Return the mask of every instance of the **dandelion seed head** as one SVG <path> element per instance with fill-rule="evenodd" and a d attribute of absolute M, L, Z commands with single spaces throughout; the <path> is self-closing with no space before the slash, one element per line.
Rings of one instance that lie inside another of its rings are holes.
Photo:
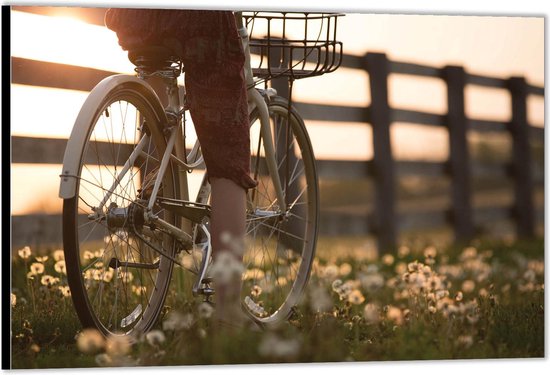
<path fill-rule="evenodd" d="M 387 309 L 386 315 L 387 319 L 393 322 L 397 325 L 401 325 L 403 322 L 403 314 L 402 310 L 397 307 L 393 306 L 388 306 Z"/>
<path fill-rule="evenodd" d="M 295 357 L 299 354 L 300 350 L 300 343 L 298 339 L 284 339 L 280 338 L 273 333 L 267 333 L 262 339 L 258 347 L 258 351 L 261 356 L 266 357 L 282 359 L 290 359 Z"/>
<path fill-rule="evenodd" d="M 165 342 L 166 338 L 164 334 L 161 330 L 155 330 L 148 332 L 145 337 L 148 344 L 152 346 L 159 346 Z"/>
<path fill-rule="evenodd" d="M 407 246 L 403 245 L 398 248 L 398 256 L 399 258 L 403 258 L 410 254 L 410 248 Z"/>
<path fill-rule="evenodd" d="M 394 256 L 390 254 L 385 254 L 382 258 L 382 263 L 387 266 L 391 266 L 394 262 Z"/>
<path fill-rule="evenodd" d="M 340 265 L 339 270 L 339 275 L 343 277 L 344 277 L 350 274 L 352 270 L 352 266 L 348 263 L 344 263 Z"/>
<path fill-rule="evenodd" d="M 101 367 L 109 367 L 113 365 L 113 360 L 109 355 L 105 353 L 102 353 L 95 356 L 95 362 Z"/>
<path fill-rule="evenodd" d="M 362 304 L 365 300 L 364 296 L 363 295 L 360 290 L 356 289 L 352 291 L 351 291 L 348 296 L 348 301 L 353 304 L 356 305 Z"/>
<path fill-rule="evenodd" d="M 71 294 L 69 286 L 64 285 L 60 285 L 59 287 L 58 285 L 58 289 L 64 297 L 68 297 L 72 295 Z"/>
<path fill-rule="evenodd" d="M 41 278 L 41 284 L 45 286 L 52 286 L 60 282 L 60 279 L 56 277 L 54 277 L 50 275 L 43 275 Z"/>
<path fill-rule="evenodd" d="M 167 317 L 163 322 L 162 326 L 164 331 L 176 331 L 184 329 L 189 329 L 193 325 L 194 321 L 192 314 L 183 314 L 179 312 L 175 311 L 171 311 L 167 316 Z"/>
<path fill-rule="evenodd" d="M 217 283 L 224 284 L 228 283 L 236 278 L 242 278 L 242 276 L 244 269 L 242 262 L 234 255 L 228 251 L 224 251 L 217 255 L 211 268 L 211 274 L 214 279 Z"/>
<path fill-rule="evenodd" d="M 61 274 L 66 274 L 66 267 L 65 260 L 62 259 L 62 260 L 57 261 L 54 266 L 55 271 Z"/>
<path fill-rule="evenodd" d="M 262 293 L 262 288 L 258 285 L 254 285 L 251 289 L 250 295 L 254 298 L 258 298 Z"/>
<path fill-rule="evenodd" d="M 426 248 L 425 248 L 423 253 L 425 258 L 435 258 L 437 255 L 437 250 L 434 246 L 430 246 Z"/>
<path fill-rule="evenodd" d="M 107 339 L 105 345 L 106 354 L 112 357 L 119 357 L 128 354 L 131 348 L 131 344 L 130 340 L 127 336 L 123 335 L 110 335 Z"/>
<path fill-rule="evenodd" d="M 437 308 L 435 306 L 431 305 L 428 306 L 428 310 L 431 314 L 435 314 L 437 312 Z"/>
<path fill-rule="evenodd" d="M 46 256 L 40 256 L 35 257 L 35 260 L 40 263 L 45 263 L 48 259 L 50 257 Z"/>
<path fill-rule="evenodd" d="M 367 323 L 371 324 L 375 324 L 379 322 L 380 318 L 380 306 L 377 304 L 373 303 L 370 303 L 366 304 L 363 311 L 363 315 Z"/>
<path fill-rule="evenodd" d="M 26 246 L 19 250 L 18 249 L 18 254 L 20 258 L 24 259 L 28 259 L 29 258 L 31 254 L 31 250 L 29 246 Z"/>
<path fill-rule="evenodd" d="M 473 344 L 473 337 L 470 335 L 462 335 L 457 338 L 457 344 L 460 346 L 467 348 L 471 347 Z"/>
<path fill-rule="evenodd" d="M 41 263 L 32 263 L 30 266 L 30 273 L 33 275 L 38 275 L 43 273 L 45 268 L 44 269 L 44 265 Z"/>
<path fill-rule="evenodd" d="M 326 312 L 330 310 L 332 306 L 332 300 L 327 292 L 325 288 L 319 285 L 311 288 L 310 293 L 310 307 L 313 313 L 322 312 Z"/>
<path fill-rule="evenodd" d="M 458 303 L 459 302 L 463 300 L 463 293 L 460 291 L 456 293 L 455 299 Z"/>
<path fill-rule="evenodd" d="M 214 311 L 214 309 L 210 303 L 204 302 L 198 306 L 198 314 L 200 318 L 205 319 L 209 319 L 212 315 Z"/>
<path fill-rule="evenodd" d="M 461 288 L 464 293 L 470 293 L 474 291 L 475 289 L 475 282 L 472 280 L 465 280 L 462 284 Z"/>
<path fill-rule="evenodd" d="M 52 256 L 54 260 L 54 261 L 58 262 L 65 259 L 64 255 L 64 251 L 60 249 L 58 249 L 53 251 Z"/>
<path fill-rule="evenodd" d="M 104 348 L 105 344 L 105 340 L 103 336 L 98 330 L 90 328 L 85 329 L 77 335 L 77 346 L 79 350 L 83 353 L 88 354 L 94 354 Z"/>
<path fill-rule="evenodd" d="M 338 277 L 339 272 L 339 268 L 337 265 L 333 264 L 329 264 L 323 268 L 321 275 L 322 278 L 325 278 L 329 280 L 333 280 Z"/>

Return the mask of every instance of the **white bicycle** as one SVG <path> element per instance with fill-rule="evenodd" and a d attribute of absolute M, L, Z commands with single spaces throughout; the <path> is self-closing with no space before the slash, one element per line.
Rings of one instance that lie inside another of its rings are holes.
<path fill-rule="evenodd" d="M 159 318 L 169 288 L 175 265 L 194 278 L 192 292 L 209 300 L 216 287 L 206 273 L 211 260 L 209 226 L 209 184 L 205 173 L 195 199 L 189 198 L 188 173 L 205 168 L 199 144 L 186 148 L 185 104 L 179 94 L 177 78 L 182 72 L 182 65 L 169 48 L 157 46 L 129 52 L 129 57 L 136 66 L 137 76 L 115 75 L 102 80 L 90 93 L 77 118 L 66 148 L 61 176 L 60 195 L 63 200 L 63 238 L 68 280 L 77 314 L 83 326 L 96 328 L 104 334 L 138 335 L 150 330 Z M 295 79 L 331 72 L 340 64 L 342 45 L 335 40 L 337 14 L 256 13 L 234 13 L 246 54 L 245 75 L 249 87 L 248 97 L 251 132 L 251 173 L 259 186 L 249 190 L 247 197 L 247 229 L 242 296 L 242 308 L 259 324 L 275 324 L 288 318 L 306 286 L 315 252 L 319 211 L 318 184 L 313 150 L 303 120 L 293 107 L 268 86 L 269 79 L 279 76 Z M 144 80 L 153 75 L 164 77 L 170 104 L 164 109 L 154 89 Z M 306 29 L 304 38 L 288 39 L 288 24 L 300 21 Z M 249 29 L 258 28 L 261 22 L 268 26 L 265 37 L 249 38 Z M 308 24 L 319 24 L 319 37 L 308 40 Z M 272 27 L 276 23 L 282 24 L 282 35 L 273 36 Z M 250 49 L 256 52 L 251 59 Z"/>

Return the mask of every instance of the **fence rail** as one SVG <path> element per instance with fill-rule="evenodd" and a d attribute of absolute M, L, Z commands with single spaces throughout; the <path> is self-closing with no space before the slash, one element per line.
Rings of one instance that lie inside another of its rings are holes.
<path fill-rule="evenodd" d="M 535 187 L 543 183 L 544 171 L 535 169 L 531 155 L 532 142 L 544 139 L 544 129 L 528 124 L 526 100 L 529 95 L 544 96 L 544 88 L 528 84 L 523 77 L 502 78 L 482 76 L 468 73 L 460 66 L 435 67 L 389 60 L 383 53 L 368 53 L 363 56 L 343 55 L 342 67 L 363 70 L 369 76 L 371 101 L 370 106 L 339 106 L 324 104 L 294 103 L 305 119 L 333 122 L 359 122 L 372 127 L 374 157 L 369 161 L 317 160 L 320 179 L 372 180 L 375 194 L 371 202 L 360 202 L 364 208 L 351 212 L 334 210 L 322 215 L 321 231 L 328 234 L 347 234 L 372 233 L 376 235 L 381 251 L 390 251 L 395 248 L 399 233 L 407 228 L 451 225 L 457 241 L 468 240 L 475 235 L 477 227 L 484 221 L 499 218 L 514 219 L 518 237 L 534 236 L 536 222 L 543 220 L 543 209 L 534 203 Z M 101 70 L 12 57 L 12 83 L 16 84 L 89 91 L 102 79 L 115 73 Z M 445 162 L 403 161 L 394 159 L 391 145 L 390 128 L 395 121 L 446 128 L 449 135 L 449 157 Z M 392 73 L 442 79 L 447 87 L 447 113 L 440 114 L 390 107 L 388 100 L 388 78 Z M 443 209 L 418 209 L 404 213 L 398 212 L 397 183 L 402 176 L 443 177 L 450 179 L 450 206 Z M 510 121 L 467 118 L 464 106 L 464 89 L 466 84 L 507 90 L 511 96 L 512 115 Z M 512 159 L 497 165 L 473 163 L 468 147 L 467 136 L 469 131 L 482 132 L 508 132 L 512 141 Z M 66 140 L 60 139 L 32 138 L 12 136 L 12 163 L 34 163 L 61 164 Z M 53 242 L 60 240 L 60 215 L 28 215 L 12 217 L 12 240 L 14 245 L 36 241 Z M 478 176 L 489 176 L 500 179 L 507 178 L 514 184 L 512 206 L 473 206 L 472 179 Z M 95 10 L 90 12 L 90 22 L 98 24 L 102 13 Z M 277 89 L 284 94 L 285 82 L 276 82 Z M 29 7 L 36 12 L 45 12 L 43 7 Z"/>

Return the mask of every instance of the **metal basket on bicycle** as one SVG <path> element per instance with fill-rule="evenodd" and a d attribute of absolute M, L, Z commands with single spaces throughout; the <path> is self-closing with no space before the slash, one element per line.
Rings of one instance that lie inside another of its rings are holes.
<path fill-rule="evenodd" d="M 260 12 L 245 12 L 243 14 L 250 37 L 250 47 L 252 55 L 251 65 L 255 76 L 264 79 L 270 79 L 283 76 L 292 79 L 297 79 L 321 75 L 335 70 L 341 65 L 342 51 L 342 43 L 336 40 L 337 19 L 344 14 L 330 13 Z"/>

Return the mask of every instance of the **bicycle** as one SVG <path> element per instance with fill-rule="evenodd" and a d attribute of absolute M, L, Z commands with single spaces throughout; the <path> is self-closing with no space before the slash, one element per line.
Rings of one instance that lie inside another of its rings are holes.
<path fill-rule="evenodd" d="M 190 200 L 188 174 L 203 167 L 203 161 L 198 141 L 187 150 L 186 108 L 180 99 L 177 78 L 185 69 L 171 50 L 164 46 L 152 46 L 127 53 L 138 75 L 115 75 L 102 80 L 89 94 L 76 120 L 65 151 L 59 196 L 63 199 L 63 239 L 68 280 L 75 309 L 83 326 L 96 328 L 105 335 L 120 334 L 135 337 L 151 329 L 161 314 L 175 265 L 195 276 L 192 292 L 209 302 L 215 287 L 208 272 L 211 261 L 210 235 L 208 230 L 210 190 L 206 171 L 194 200 Z M 320 75 L 335 70 L 340 64 L 342 44 L 335 39 L 337 14 L 253 13 L 236 12 L 235 16 L 246 55 L 245 74 L 247 84 L 251 130 L 251 173 L 259 185 L 247 193 L 247 231 L 243 278 L 242 307 L 249 317 L 261 325 L 277 324 L 288 318 L 303 292 L 308 280 L 315 251 L 319 213 L 318 185 L 314 154 L 304 122 L 290 101 L 277 96 L 267 82 L 276 77 L 288 77 L 291 91 L 294 79 Z M 167 89 L 168 106 L 164 109 L 155 91 L 144 79 L 151 76 L 162 76 Z M 287 24 L 302 21 L 306 29 L 304 38 L 288 39 Z M 308 39 L 308 25 L 320 21 L 323 38 Z M 253 31 L 262 21 L 267 25 L 267 36 L 258 38 L 249 36 Z M 282 24 L 282 35 L 276 38 L 272 32 L 274 23 Z M 252 59 L 251 49 L 257 52 Z"/>

